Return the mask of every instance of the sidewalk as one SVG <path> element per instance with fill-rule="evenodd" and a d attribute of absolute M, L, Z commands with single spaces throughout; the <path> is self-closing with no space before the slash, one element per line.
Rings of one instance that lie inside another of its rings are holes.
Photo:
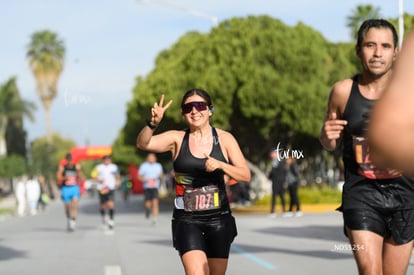
<path fill-rule="evenodd" d="M 11 216 L 15 214 L 16 204 L 16 199 L 14 195 L 12 194 L 4 197 L 2 197 L 0 199 L 0 221 L 4 220 L 6 218 Z"/>
<path fill-rule="evenodd" d="M 12 194 L 4 197 L 0 197 L 0 209 L 7 208 L 14 208 L 16 205 L 16 199 L 14 195 Z"/>
<path fill-rule="evenodd" d="M 312 213 L 331 212 L 335 212 L 336 210 L 339 206 L 339 204 L 303 204 L 305 205 L 301 205 L 301 212 L 304 213 Z M 235 213 L 243 214 L 260 213 L 270 213 L 270 205 L 267 205 L 261 206 L 252 205 L 250 206 L 235 207 L 231 209 Z"/>
<path fill-rule="evenodd" d="M 337 204 L 306 204 L 301 206 L 301 211 L 304 213 L 310 213 L 331 212 L 335 212 L 337 207 L 340 205 Z M 237 206 L 232 208 L 232 212 L 240 214 L 249 214 L 262 213 L 264 214 L 269 213 L 270 206 L 266 205 L 263 206 L 252 205 L 248 206 Z M 0 215 L 7 215 L 13 214 L 16 206 L 16 199 L 14 195 L 8 195 L 8 196 L 0 198 Z"/>

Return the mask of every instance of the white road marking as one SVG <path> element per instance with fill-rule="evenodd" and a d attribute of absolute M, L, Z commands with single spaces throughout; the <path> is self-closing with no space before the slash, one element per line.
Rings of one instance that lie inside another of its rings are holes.
<path fill-rule="evenodd" d="M 121 267 L 117 265 L 113 265 L 111 266 L 104 266 L 104 274 L 107 275 L 122 275 Z"/>

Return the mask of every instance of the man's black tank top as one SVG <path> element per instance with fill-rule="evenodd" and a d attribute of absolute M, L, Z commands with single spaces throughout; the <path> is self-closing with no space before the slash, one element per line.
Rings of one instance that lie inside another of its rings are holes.
<path fill-rule="evenodd" d="M 65 165 L 64 168 L 63 172 L 63 176 L 66 178 L 63 182 L 63 186 L 72 186 L 77 184 L 77 179 L 78 181 L 77 175 L 78 177 L 78 172 L 76 166 L 74 165 Z"/>
<path fill-rule="evenodd" d="M 387 172 L 375 168 L 369 161 L 369 152 L 365 138 L 371 109 L 376 100 L 370 100 L 364 97 L 361 93 L 358 86 L 358 74 L 352 78 L 353 81 L 351 90 L 342 118 L 348 122 L 343 133 L 343 158 L 345 169 L 345 183 L 343 187 L 342 204 L 338 210 L 365 207 L 367 205 L 383 207 L 388 209 L 395 208 L 410 208 L 414 209 L 414 184 L 413 177 L 408 177 L 404 175 L 397 177 L 388 175 Z"/>
<path fill-rule="evenodd" d="M 399 176 L 391 175 L 385 170 L 380 170 L 372 164 L 370 160 L 368 143 L 366 137 L 367 128 L 369 120 L 370 113 L 375 100 L 370 100 L 364 97 L 361 93 L 358 86 L 358 75 L 355 75 L 352 79 L 353 81 L 351 90 L 343 115 L 343 119 L 347 121 L 344 131 L 343 144 L 343 159 L 346 173 L 349 173 L 371 179 L 386 179 L 395 178 Z"/>
<path fill-rule="evenodd" d="M 189 130 L 187 129 L 184 136 L 179 153 L 173 164 L 175 174 L 176 192 L 177 197 L 183 196 L 184 191 L 186 187 L 197 188 L 214 184 L 219 188 L 219 197 L 221 208 L 216 210 L 208 210 L 201 213 L 194 213 L 191 215 L 220 214 L 229 213 L 230 211 L 226 190 L 224 178 L 224 172 L 221 170 L 216 170 L 212 172 L 207 172 L 205 169 L 206 158 L 197 158 L 192 155 L 189 148 Z M 213 144 L 210 156 L 220 161 L 227 162 L 221 150 L 217 133 L 215 128 L 212 128 Z"/>

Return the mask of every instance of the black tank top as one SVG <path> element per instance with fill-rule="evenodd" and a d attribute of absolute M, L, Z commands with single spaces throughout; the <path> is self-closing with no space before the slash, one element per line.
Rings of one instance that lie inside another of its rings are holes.
<path fill-rule="evenodd" d="M 63 172 L 63 176 L 67 178 L 63 181 L 63 185 L 66 186 L 72 186 L 77 184 L 78 177 L 77 179 L 78 174 L 77 169 L 75 165 L 65 165 L 64 168 Z"/>
<path fill-rule="evenodd" d="M 385 170 L 381 170 L 377 168 L 371 163 L 369 155 L 369 149 L 366 137 L 367 127 L 371 110 L 375 100 L 370 100 L 364 97 L 361 93 L 358 86 L 358 75 L 355 75 L 352 79 L 353 81 L 351 91 L 342 118 L 348 122 L 344 129 L 343 150 L 343 160 L 346 171 L 355 175 L 359 175 L 365 178 L 374 179 L 387 179 L 399 177 L 401 175 L 391 175 Z"/>
<path fill-rule="evenodd" d="M 343 115 L 343 119 L 348 121 L 343 133 L 343 158 L 345 169 L 345 183 L 343 187 L 342 204 L 338 210 L 348 209 L 368 205 L 380 205 L 386 208 L 410 208 L 414 209 L 414 185 L 413 177 L 408 177 L 404 175 L 398 177 L 387 175 L 386 171 L 376 170 L 369 160 L 369 152 L 365 138 L 370 111 L 376 100 L 370 100 L 364 97 L 361 93 L 358 86 L 358 74 L 352 78 L 353 81 L 351 90 Z M 365 172 L 362 168 L 366 168 Z"/>
<path fill-rule="evenodd" d="M 214 184 L 219 188 L 219 197 L 221 209 L 215 210 L 208 210 L 209 214 L 217 213 L 219 214 L 228 213 L 230 209 L 225 187 L 224 174 L 223 170 L 217 170 L 210 172 L 205 171 L 205 166 L 206 158 L 197 158 L 192 155 L 189 148 L 189 130 L 186 130 L 179 153 L 173 164 L 175 174 L 176 190 L 176 196 L 182 196 L 186 187 L 187 186 L 197 188 Z M 220 161 L 227 162 L 221 150 L 217 133 L 215 128 L 211 128 L 213 137 L 213 147 L 210 156 Z"/>

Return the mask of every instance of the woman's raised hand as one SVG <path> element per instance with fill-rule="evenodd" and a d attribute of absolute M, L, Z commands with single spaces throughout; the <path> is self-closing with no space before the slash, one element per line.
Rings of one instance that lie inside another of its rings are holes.
<path fill-rule="evenodd" d="M 156 101 L 151 109 L 151 118 L 150 120 L 152 124 L 158 125 L 161 121 L 163 117 L 165 111 L 169 108 L 173 101 L 171 100 L 164 106 L 163 107 L 164 101 L 164 99 L 165 97 L 163 93 L 160 100 L 158 104 Z"/>

